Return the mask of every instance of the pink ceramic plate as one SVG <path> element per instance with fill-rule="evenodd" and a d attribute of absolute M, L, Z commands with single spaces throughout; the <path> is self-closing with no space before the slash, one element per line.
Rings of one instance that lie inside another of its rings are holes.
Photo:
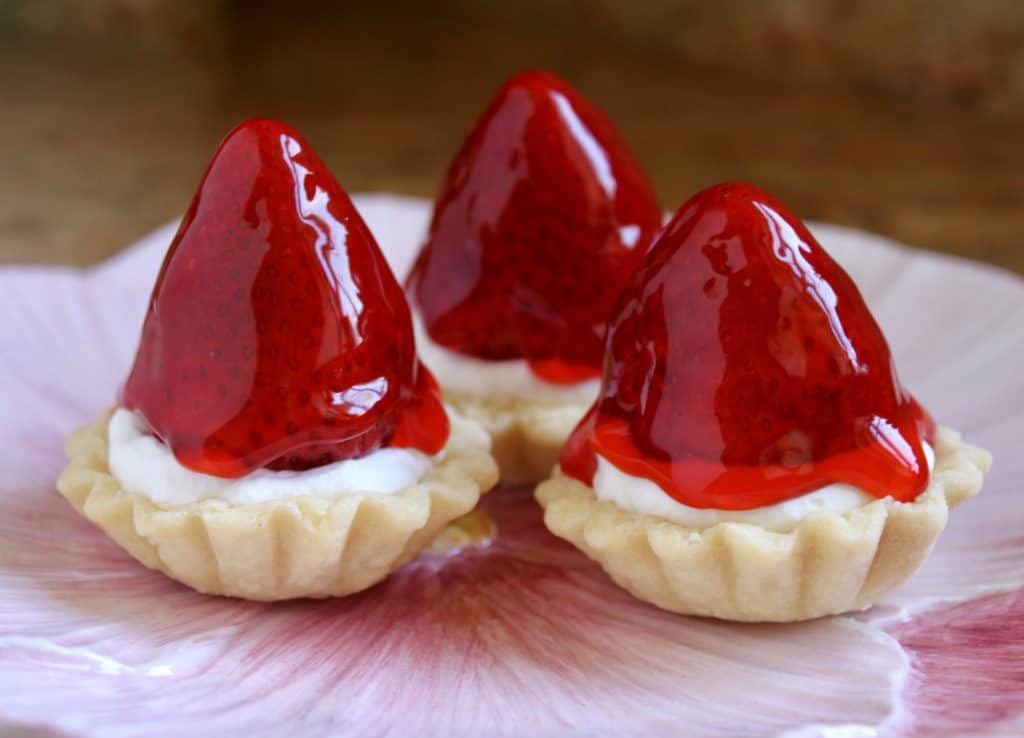
<path fill-rule="evenodd" d="M 488 495 L 485 507 L 498 526 L 492 543 L 422 558 L 370 591 L 343 600 L 266 605 L 201 596 L 141 567 L 75 513 L 55 490 L 65 435 L 110 404 L 131 360 L 148 292 L 173 229 L 163 228 L 120 256 L 90 271 L 16 267 L 0 271 L 0 454 L 0 734 L 83 736 L 407 736 L 680 735 L 689 736 L 901 736 L 1022 735 L 1024 722 L 1024 501 L 1016 493 L 1024 470 L 1021 419 L 1024 414 L 1024 287 L 1019 279 L 991 268 L 911 250 L 862 233 L 822 225 L 815 231 L 860 284 L 895 349 L 903 379 L 938 418 L 994 452 L 997 463 L 980 496 L 957 509 L 927 566 L 907 585 L 869 613 L 790 626 L 751 626 L 674 616 L 638 602 L 610 583 L 595 565 L 545 532 L 528 491 L 502 489 Z M 426 223 L 429 205 L 422 201 L 372 195 L 357 202 L 399 274 L 404 275 Z"/>

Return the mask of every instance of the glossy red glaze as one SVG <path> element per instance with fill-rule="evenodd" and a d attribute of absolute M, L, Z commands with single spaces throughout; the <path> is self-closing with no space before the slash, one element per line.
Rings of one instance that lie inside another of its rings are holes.
<path fill-rule="evenodd" d="M 408 291 L 432 339 L 447 348 L 484 359 L 526 359 L 536 375 L 550 382 L 575 382 L 600 375 L 603 337 L 610 308 L 661 224 L 662 215 L 652 186 L 607 118 L 565 82 L 546 72 L 527 72 L 512 78 L 501 88 L 453 160 L 436 206 L 428 238 L 410 277 Z"/>
<path fill-rule="evenodd" d="M 414 447 L 431 454 L 443 448 L 449 425 L 433 378 L 416 358 L 410 313 L 403 294 L 370 232 L 339 184 L 298 134 L 274 120 L 251 120 L 234 129 L 219 147 L 170 247 L 154 288 L 134 366 L 122 391 L 121 404 L 140 413 L 185 467 L 221 477 L 238 477 L 260 467 L 302 469 L 359 456 L 385 445 Z"/>
<path fill-rule="evenodd" d="M 876 496 L 912 500 L 925 488 L 929 474 L 921 440 L 934 433 L 934 423 L 900 384 L 884 337 L 852 280 L 826 253 L 802 223 L 771 196 L 748 184 L 724 184 L 704 190 L 683 205 L 654 245 L 617 304 L 609 325 L 602 390 L 598 401 L 571 436 L 561 459 L 565 473 L 592 484 L 598 453 L 625 472 L 653 480 L 678 501 L 698 508 L 749 509 L 780 502 L 833 482 L 848 482 Z"/>

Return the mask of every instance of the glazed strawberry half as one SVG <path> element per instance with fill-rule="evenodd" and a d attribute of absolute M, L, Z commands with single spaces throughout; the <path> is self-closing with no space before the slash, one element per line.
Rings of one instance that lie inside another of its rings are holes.
<path fill-rule="evenodd" d="M 932 420 L 900 384 L 886 340 L 850 277 L 834 262 L 805 227 L 774 198 L 751 185 L 732 183 L 708 188 L 685 203 L 663 231 L 617 304 L 608 328 L 602 391 L 596 404 L 573 433 L 562 455 L 562 470 L 569 475 L 592 484 L 598 453 L 624 472 L 652 480 L 677 500 L 694 508 L 749 509 L 779 502 L 834 482 L 848 482 L 875 496 L 911 501 L 926 487 L 929 474 L 923 443 L 935 432 Z"/>
<path fill-rule="evenodd" d="M 565 82 L 545 72 L 526 72 L 507 81 L 476 124 L 452 163 L 435 208 L 429 235 L 411 275 L 407 288 L 432 340 L 451 350 L 489 360 L 526 359 L 536 375 L 551 382 L 573 382 L 599 375 L 606 320 L 614 300 L 638 264 L 662 221 L 653 187 L 608 119 Z"/>
<path fill-rule="evenodd" d="M 154 287 L 135 362 L 121 394 L 120 404 L 139 413 L 185 467 L 220 477 L 238 477 L 261 467 L 299 470 L 366 454 L 382 446 L 412 447 L 433 455 L 447 440 L 448 423 L 434 378 L 417 360 L 408 305 L 375 240 L 340 185 L 298 134 L 277 121 L 258 119 L 245 122 L 230 133 L 218 149 L 170 247 Z"/>

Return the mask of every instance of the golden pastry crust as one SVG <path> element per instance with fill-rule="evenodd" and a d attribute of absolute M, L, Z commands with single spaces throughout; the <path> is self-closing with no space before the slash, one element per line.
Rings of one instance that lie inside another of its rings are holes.
<path fill-rule="evenodd" d="M 502 483 L 510 485 L 534 485 L 548 477 L 556 463 L 567 438 L 589 408 L 589 403 L 562 404 L 558 405 L 528 403 L 514 398 L 483 398 L 464 395 L 446 390 L 445 400 L 467 418 L 480 424 L 491 438 L 492 452 L 499 466 Z"/>
<path fill-rule="evenodd" d="M 107 415 L 72 434 L 65 447 L 70 461 L 56 485 L 71 504 L 147 567 L 155 569 L 201 592 L 263 601 L 346 595 L 370 587 L 416 556 L 450 521 L 470 511 L 497 480 L 497 468 L 488 451 L 488 439 L 478 426 L 451 413 L 451 435 L 443 457 L 422 481 L 393 494 L 348 494 L 332 499 L 315 496 L 255 504 L 233 505 L 211 500 L 161 508 L 143 496 L 123 490 L 108 469 Z"/>
<path fill-rule="evenodd" d="M 611 578 L 635 596 L 670 611 L 741 621 L 790 622 L 864 609 L 904 582 L 923 562 L 946 524 L 949 509 L 977 493 L 991 464 L 991 454 L 962 442 L 959 433 L 942 427 L 936 436 L 936 463 L 928 486 L 913 503 L 898 503 L 891 499 L 877 500 L 845 514 L 818 512 L 807 515 L 793 532 L 777 533 L 749 524 L 721 523 L 704 530 L 691 530 L 661 518 L 628 512 L 609 502 L 598 501 L 592 488 L 562 474 L 560 469 L 536 490 L 536 497 L 545 510 L 544 522 L 552 533 L 573 543 L 602 566 Z"/>

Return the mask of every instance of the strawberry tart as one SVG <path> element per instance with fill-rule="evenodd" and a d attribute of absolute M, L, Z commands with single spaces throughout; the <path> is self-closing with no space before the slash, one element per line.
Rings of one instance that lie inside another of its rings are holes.
<path fill-rule="evenodd" d="M 663 231 L 619 299 L 609 321 L 601 393 L 566 443 L 558 470 L 536 490 L 548 528 L 598 561 L 613 579 L 636 596 L 669 610 L 743 621 L 794 621 L 865 608 L 905 580 L 926 558 L 954 506 L 978 492 L 991 461 L 988 453 L 964 443 L 956 432 L 936 425 L 929 414 L 900 384 L 886 340 L 851 279 L 826 253 L 805 226 L 772 197 L 750 185 L 731 183 L 709 188 L 687 201 Z"/>
<path fill-rule="evenodd" d="M 114 408 L 69 438 L 69 465 L 57 482 L 62 495 L 140 561 L 200 591 L 260 600 L 343 595 L 369 587 L 415 556 L 450 521 L 472 509 L 498 477 L 485 432 L 446 409 L 433 376 L 417 359 L 412 321 L 405 297 L 369 230 L 338 183 L 298 134 L 273 120 L 251 120 L 231 131 L 216 153 L 170 247 L 156 281 L 135 360 Z"/>
<path fill-rule="evenodd" d="M 609 119 L 562 80 L 546 72 L 526 72 L 506 81 L 476 124 L 452 162 L 434 210 L 429 232 L 407 284 L 422 360 L 438 377 L 449 402 L 489 430 L 504 481 L 533 484 L 548 475 L 569 432 L 598 394 L 607 317 L 615 298 L 638 265 L 663 219 L 653 188 Z"/>

